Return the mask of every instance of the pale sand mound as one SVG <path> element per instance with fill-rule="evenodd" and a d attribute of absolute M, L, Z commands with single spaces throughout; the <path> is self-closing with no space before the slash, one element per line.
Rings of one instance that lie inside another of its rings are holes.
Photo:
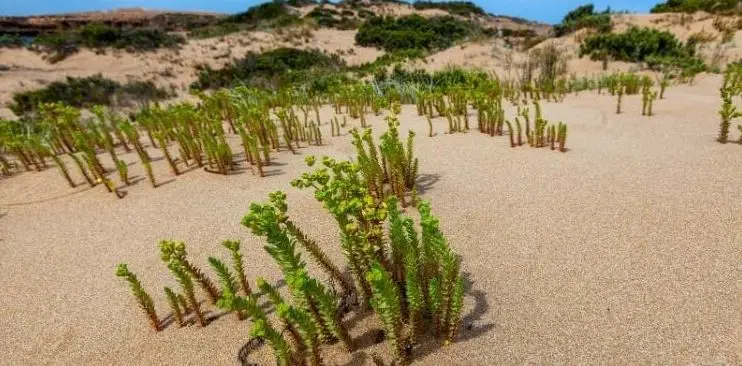
<path fill-rule="evenodd" d="M 404 106 L 403 127 L 417 130 L 416 151 L 420 159 L 421 195 L 430 201 L 454 250 L 463 256 L 462 269 L 471 279 L 465 302 L 464 323 L 459 343 L 436 350 L 430 345 L 414 350 L 417 364 L 475 365 L 580 363 L 591 364 L 740 364 L 742 360 L 742 281 L 742 231 L 742 172 L 739 168 L 740 145 L 715 143 L 718 77 L 699 80 L 697 87 L 680 86 L 667 91 L 667 100 L 657 102 L 655 118 L 639 117 L 640 97 L 625 97 L 625 115 L 614 115 L 614 98 L 589 94 L 569 97 L 564 104 L 544 104 L 546 118 L 569 123 L 568 154 L 542 149 L 510 148 L 506 137 L 488 137 L 472 130 L 469 134 L 444 135 L 444 119 L 435 118 L 435 138 L 427 138 L 427 122 L 415 115 L 414 106 Z M 232 315 L 221 317 L 205 328 L 171 326 L 157 334 L 151 331 L 124 283 L 113 275 L 115 264 L 127 261 L 154 297 L 161 316 L 169 315 L 161 287 L 177 285 L 158 258 L 156 244 L 162 237 L 186 240 L 191 258 L 205 268 L 207 255 L 229 258 L 218 242 L 227 238 L 242 238 L 249 279 L 262 275 L 275 282 L 280 277 L 277 267 L 262 249 L 262 243 L 238 223 L 252 201 L 264 200 L 269 192 L 279 189 L 288 191 L 291 216 L 328 251 L 334 262 L 343 263 L 335 223 L 308 192 L 291 189 L 287 183 L 307 169 L 301 161 L 308 153 L 347 157 L 353 153 L 348 136 L 330 138 L 329 126 L 323 125 L 327 146 L 301 149 L 301 155 L 273 154 L 278 164 L 267 169 L 271 176 L 261 179 L 246 173 L 225 177 L 194 170 L 172 178 L 163 159 L 155 162 L 156 176 L 165 185 L 153 190 L 144 179 L 139 162 L 130 167 L 138 183 L 119 201 L 101 187 L 70 189 L 55 169 L 18 175 L 0 182 L 0 287 L 0 347 L 6 364 L 233 364 L 238 348 L 248 339 L 249 322 L 240 322 Z M 325 356 L 329 364 L 370 364 L 372 351 L 390 355 L 385 344 L 373 346 L 375 316 L 345 318 L 362 350 L 351 357 L 332 347 Z M 382 120 L 369 118 L 378 133 L 384 128 Z M 265 348 L 257 359 L 270 365 Z M 201 294 L 206 309 L 218 314 Z M 329 119 L 331 108 L 323 108 L 324 118 Z M 136 161 L 132 153 L 123 158 Z"/>

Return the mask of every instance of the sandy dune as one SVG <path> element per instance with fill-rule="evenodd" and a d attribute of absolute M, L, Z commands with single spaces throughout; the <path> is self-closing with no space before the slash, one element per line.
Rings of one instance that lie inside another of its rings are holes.
<path fill-rule="evenodd" d="M 700 79 L 697 85 L 672 87 L 652 118 L 640 117 L 640 97 L 625 98 L 625 114 L 614 115 L 614 98 L 587 93 L 569 97 L 563 104 L 545 104 L 545 118 L 569 123 L 568 154 L 524 147 L 511 149 L 505 137 L 490 137 L 475 133 L 444 135 L 444 119 L 435 119 L 436 136 L 428 139 L 426 122 L 414 114 L 414 106 L 403 107 L 403 130 L 411 128 L 419 132 L 416 144 L 421 166 L 419 183 L 423 197 L 430 199 L 453 249 L 463 256 L 463 271 L 470 275 L 460 342 L 437 351 L 430 342 L 414 351 L 416 364 L 496 365 L 505 364 L 742 364 L 742 249 L 740 145 L 715 143 L 718 76 Z M 191 257 L 205 268 L 207 255 L 229 257 L 218 243 L 225 238 L 242 238 L 249 279 L 262 275 L 275 282 L 280 277 L 276 266 L 261 248 L 261 242 L 238 223 L 251 201 L 261 200 L 278 188 L 288 191 L 291 216 L 341 264 L 342 257 L 334 224 L 310 193 L 289 188 L 288 182 L 306 169 L 301 160 L 310 153 L 349 158 L 353 151 L 345 130 L 342 137 L 326 137 L 326 146 L 301 149 L 301 155 L 274 154 L 278 164 L 267 169 L 270 176 L 262 179 L 246 173 L 224 177 L 197 170 L 172 178 L 163 160 L 154 163 L 157 178 L 165 184 L 154 190 L 144 180 L 139 162 L 130 168 L 139 181 L 121 201 L 99 188 L 70 190 L 56 170 L 21 174 L 0 181 L 0 285 L 0 348 L 6 364 L 234 364 L 238 348 L 247 340 L 249 322 L 240 322 L 231 314 L 215 320 L 207 328 L 170 326 L 158 334 L 151 331 L 124 284 L 112 274 L 116 264 L 125 260 L 153 294 L 161 316 L 168 315 L 161 287 L 176 285 L 157 255 L 156 241 L 165 237 L 186 240 Z M 362 350 L 351 356 L 330 348 L 325 356 L 329 364 L 346 365 L 371 364 L 371 352 L 390 356 L 385 344 L 373 345 L 375 316 L 346 317 Z M 256 356 L 262 364 L 271 364 L 265 349 Z M 384 128 L 381 119 L 374 117 L 371 123 L 378 133 Z M 331 108 L 323 108 L 323 119 L 330 118 Z M 325 136 L 330 136 L 329 125 L 323 125 Z M 136 161 L 131 153 L 123 158 Z"/>
<path fill-rule="evenodd" d="M 121 51 L 109 50 L 104 54 L 97 54 L 89 50 L 83 50 L 56 64 L 48 64 L 41 54 L 24 49 L 0 49 L 0 65 L 9 68 L 6 70 L 0 69 L 0 118 L 14 118 L 13 114 L 5 107 L 15 93 L 41 88 L 54 81 L 63 80 L 68 76 L 83 77 L 99 73 L 108 78 L 121 82 L 132 80 L 151 80 L 162 87 L 171 88 L 182 95 L 187 93 L 188 86 L 197 79 L 196 64 L 206 64 L 219 69 L 232 60 L 243 58 L 248 51 L 261 52 L 281 47 L 290 47 L 302 49 L 318 49 L 330 54 L 338 54 L 351 66 L 374 60 L 384 52 L 368 47 L 355 46 L 355 31 L 346 31 L 327 29 L 315 29 L 308 32 L 301 29 L 289 29 L 274 33 L 264 32 L 254 32 L 234 34 L 226 37 L 201 40 L 190 40 L 179 50 L 160 50 L 156 52 L 135 54 Z"/>

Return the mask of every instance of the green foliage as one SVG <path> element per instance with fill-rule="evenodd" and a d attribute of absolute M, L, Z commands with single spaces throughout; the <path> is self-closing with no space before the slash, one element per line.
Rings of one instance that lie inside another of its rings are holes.
<path fill-rule="evenodd" d="M 291 348 L 288 343 L 283 337 L 270 323 L 266 315 L 257 303 L 255 296 L 240 297 L 225 290 L 222 297 L 217 304 L 220 308 L 247 314 L 252 320 L 251 336 L 266 340 L 274 350 L 277 365 L 284 366 L 288 366 L 292 364 L 292 355 Z"/>
<path fill-rule="evenodd" d="M 203 66 L 199 71 L 199 79 L 191 85 L 191 88 L 198 90 L 226 87 L 244 84 L 249 86 L 275 89 L 293 84 L 308 84 L 312 78 L 328 74 L 329 72 L 341 70 L 346 64 L 336 55 L 330 56 L 318 50 L 302 50 L 291 48 L 280 48 L 259 54 L 250 52 L 242 59 L 236 61 L 230 65 L 218 70 L 212 69 L 208 66 Z"/>
<path fill-rule="evenodd" d="M 740 3 L 740 0 L 668 0 L 655 6 L 649 11 L 652 13 L 660 13 L 677 12 L 692 13 L 698 11 L 703 11 L 711 13 L 723 12 L 736 9 Z"/>
<path fill-rule="evenodd" d="M 267 296 L 276 309 L 277 314 L 283 321 L 287 329 L 294 339 L 299 350 L 296 356 L 303 358 L 304 350 L 309 350 L 310 361 L 311 365 L 321 365 L 322 361 L 319 338 L 319 331 L 317 326 L 309 313 L 299 308 L 289 305 L 283 298 L 274 287 L 269 284 L 262 278 L 258 278 L 257 282 L 261 292 Z"/>
<path fill-rule="evenodd" d="M 687 56 L 681 56 L 677 57 L 671 56 L 649 56 L 644 60 L 651 69 L 661 71 L 664 73 L 670 73 L 688 81 L 692 81 L 695 76 L 700 73 L 708 70 L 708 68 L 703 61 L 703 60 L 697 57 Z"/>
<path fill-rule="evenodd" d="M 348 350 L 352 350 L 352 342 L 347 332 L 338 317 L 338 308 L 337 299 L 318 281 L 308 275 L 305 263 L 296 249 L 295 239 L 289 235 L 286 229 L 281 225 L 284 209 L 280 206 L 282 201 L 273 199 L 271 203 L 261 205 L 256 203 L 251 204 L 249 214 L 244 217 L 242 221 L 243 225 L 251 229 L 254 234 L 266 237 L 267 245 L 263 247 L 274 259 L 281 269 L 286 279 L 287 283 L 299 305 L 311 314 L 318 325 L 325 340 L 340 339 Z"/>
<path fill-rule="evenodd" d="M 589 4 L 580 6 L 573 10 L 566 15 L 560 24 L 555 25 L 554 30 L 554 34 L 558 37 L 568 34 L 581 29 L 594 29 L 601 33 L 611 32 L 612 26 L 610 14 L 610 9 L 606 9 L 604 12 L 596 13 L 593 4 Z"/>
<path fill-rule="evenodd" d="M 224 292 L 235 294 L 237 293 L 237 284 L 234 276 L 228 268 L 222 261 L 217 258 L 213 257 L 209 257 L 208 261 L 214 271 L 216 272 Z"/>
<path fill-rule="evenodd" d="M 143 287 L 136 275 L 130 272 L 126 264 L 122 263 L 117 266 L 115 274 L 125 280 L 129 285 L 133 294 L 135 297 L 140 307 L 147 315 L 151 325 L 157 332 L 161 329 L 159 321 L 155 310 L 154 303 L 149 295 Z"/>
<path fill-rule="evenodd" d="M 468 17 L 472 15 L 485 16 L 486 13 L 483 9 L 472 2 L 468 1 L 447 1 L 443 2 L 425 1 L 416 1 L 412 4 L 414 8 L 419 10 L 432 9 L 438 9 L 446 11 L 454 15 L 460 15 L 458 16 Z"/>
<path fill-rule="evenodd" d="M 667 57 L 680 58 L 693 56 L 693 51 L 687 48 L 670 32 L 649 28 L 630 27 L 626 32 L 620 33 L 599 34 L 590 36 L 584 39 L 580 46 L 580 56 L 588 55 L 594 59 L 600 59 L 607 55 L 615 60 L 633 62 L 642 62 L 651 57 Z"/>
<path fill-rule="evenodd" d="M 733 98 L 742 94 L 742 67 L 738 64 L 733 64 L 725 71 L 723 83 L 720 89 L 720 94 L 722 101 L 719 111 L 720 119 L 719 135 L 718 133 L 717 141 L 721 143 L 727 143 L 729 139 L 729 130 L 733 120 L 742 116 L 742 112 L 738 110 L 734 103 Z"/>
<path fill-rule="evenodd" d="M 330 8 L 316 7 L 306 15 L 309 18 L 313 19 L 316 24 L 322 27 L 335 28 L 343 30 L 354 29 L 358 28 L 360 22 L 353 17 L 353 13 L 351 10 L 348 15 L 344 12 L 342 16 L 336 11 Z"/>
<path fill-rule="evenodd" d="M 206 320 L 201 310 L 200 305 L 195 295 L 193 280 L 190 273 L 186 269 L 181 262 L 174 260 L 168 261 L 168 267 L 173 275 L 179 283 L 188 302 L 189 307 L 193 310 L 194 315 L 195 315 L 200 326 L 206 326 Z"/>
<path fill-rule="evenodd" d="M 447 344 L 455 341 L 460 325 L 461 304 L 463 300 L 462 278 L 459 273 L 460 261 L 459 257 L 449 248 L 446 240 L 439 228 L 439 220 L 431 214 L 429 202 L 423 202 L 417 207 L 421 217 L 422 237 L 420 252 L 423 257 L 421 264 L 423 275 L 427 280 L 422 283 L 429 283 L 428 290 L 429 308 L 437 326 L 438 334 L 445 337 Z"/>
<path fill-rule="evenodd" d="M 444 49 L 452 46 L 454 42 L 462 39 L 472 33 L 473 25 L 449 16 L 428 18 L 417 15 L 412 15 L 397 18 L 387 17 L 373 17 L 362 24 L 355 37 L 356 43 L 362 46 L 375 47 L 390 51 L 409 49 L 420 49 L 431 50 Z"/>
<path fill-rule="evenodd" d="M 184 242 L 177 242 L 170 240 L 162 240 L 159 245 L 161 254 L 161 259 L 170 266 L 171 262 L 176 263 L 178 267 L 184 269 L 190 277 L 194 278 L 208 295 L 213 303 L 216 303 L 220 297 L 219 291 L 209 278 L 199 268 L 194 265 L 186 258 L 187 254 Z"/>
<path fill-rule="evenodd" d="M 388 341 L 395 354 L 396 360 L 402 364 L 406 364 L 406 355 L 404 349 L 404 343 L 402 337 L 402 329 L 403 325 L 402 318 L 401 300 L 398 288 L 386 270 L 377 262 L 372 265 L 371 269 L 366 275 L 366 279 L 371 285 L 373 296 L 371 303 L 374 309 L 381 319 L 385 329 L 385 334 Z"/>
<path fill-rule="evenodd" d="M 252 292 L 246 277 L 244 268 L 243 257 L 240 251 L 240 241 L 236 240 L 226 240 L 221 243 L 224 247 L 230 250 L 232 257 L 233 266 L 232 268 L 236 275 L 239 281 L 240 286 L 243 292 L 246 296 L 250 296 Z"/>
<path fill-rule="evenodd" d="M 181 327 L 184 326 L 184 322 L 183 313 L 185 309 L 181 309 L 180 301 L 176 293 L 169 287 L 165 287 L 164 289 L 167 299 L 169 305 L 173 311 L 173 315 L 175 319 Z"/>
<path fill-rule="evenodd" d="M 418 169 L 418 159 L 414 157 L 413 145 L 415 134 L 412 130 L 408 131 L 407 147 L 401 140 L 399 134 L 399 123 L 398 115 L 401 109 L 400 105 L 393 105 L 391 112 L 386 118 L 388 129 L 380 138 L 380 142 L 379 149 L 386 164 L 387 181 L 391 183 L 392 189 L 404 207 L 405 203 L 405 193 L 414 188 L 416 182 Z"/>
<path fill-rule="evenodd" d="M 151 82 L 130 82 L 126 84 L 121 84 L 97 74 L 92 76 L 79 78 L 69 77 L 64 81 L 54 82 L 41 89 L 17 93 L 13 95 L 13 102 L 8 106 L 16 115 L 20 116 L 36 110 L 41 103 L 61 102 L 67 105 L 80 108 L 85 108 L 97 105 L 113 105 L 115 101 L 125 106 L 128 101 L 158 101 L 170 97 L 170 93 L 163 89 L 157 87 Z"/>

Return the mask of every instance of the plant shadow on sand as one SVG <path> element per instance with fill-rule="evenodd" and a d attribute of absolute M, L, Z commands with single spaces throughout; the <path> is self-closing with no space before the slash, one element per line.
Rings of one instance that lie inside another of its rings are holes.
<path fill-rule="evenodd" d="M 49 202 L 61 199 L 75 195 L 89 190 L 95 188 L 89 186 L 85 188 L 77 190 L 57 196 L 36 200 L 23 202 L 7 203 L 0 203 L 0 206 L 22 206 L 35 204 Z M 81 182 L 78 186 L 82 185 Z"/>
<path fill-rule="evenodd" d="M 416 187 L 419 194 L 426 194 L 429 190 L 433 189 L 436 184 L 441 180 L 441 174 L 423 174 L 418 175 L 416 182 Z"/>

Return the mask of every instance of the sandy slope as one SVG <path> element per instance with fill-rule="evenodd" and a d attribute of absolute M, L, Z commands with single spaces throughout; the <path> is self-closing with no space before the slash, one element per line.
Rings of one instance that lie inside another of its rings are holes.
<path fill-rule="evenodd" d="M 53 81 L 62 80 L 68 76 L 82 77 L 102 73 L 105 77 L 122 82 L 133 80 L 151 80 L 166 88 L 172 88 L 181 94 L 186 94 L 188 86 L 197 79 L 196 64 L 208 64 L 215 68 L 220 68 L 233 59 L 243 58 L 247 51 L 261 52 L 281 47 L 290 47 L 302 49 L 318 49 L 330 54 L 338 54 L 350 65 L 373 61 L 384 53 L 374 48 L 355 46 L 355 31 L 346 31 L 326 29 L 313 30 L 308 33 L 299 29 L 290 29 L 275 33 L 261 32 L 242 33 L 220 38 L 201 40 L 191 40 L 178 51 L 162 50 L 152 53 L 135 54 L 110 50 L 100 55 L 88 50 L 83 50 L 56 64 L 48 64 L 41 55 L 24 49 L 0 49 L 0 65 L 8 67 L 7 71 L 0 70 L 0 118 L 13 118 L 11 111 L 3 108 L 7 102 L 11 101 L 13 94 L 22 91 L 37 89 Z"/>
<path fill-rule="evenodd" d="M 419 364 L 483 365 L 488 364 L 740 364 L 742 360 L 742 266 L 742 226 L 740 146 L 715 143 L 718 77 L 700 79 L 697 87 L 673 87 L 656 106 L 657 117 L 639 117 L 640 98 L 626 98 L 624 115 L 613 115 L 614 99 L 585 93 L 559 104 L 544 105 L 546 118 L 570 124 L 569 152 L 564 154 L 543 149 L 509 148 L 506 137 L 492 138 L 476 133 L 445 135 L 443 119 L 435 119 L 436 137 L 427 138 L 427 124 L 414 114 L 414 106 L 404 106 L 403 129 L 412 128 L 419 132 L 416 144 L 421 163 L 419 184 L 424 197 L 430 199 L 453 248 L 464 257 L 462 270 L 470 276 L 460 343 L 435 351 L 430 342 L 414 351 Z M 162 160 L 155 162 L 155 172 L 164 185 L 154 190 L 144 180 L 129 188 L 127 198 L 118 201 L 102 188 L 70 190 L 55 169 L 18 175 L 0 182 L 0 288 L 0 349 L 7 364 L 233 364 L 238 348 L 246 341 L 249 322 L 238 322 L 233 315 L 222 316 L 206 328 L 171 326 L 156 335 L 149 328 L 126 288 L 113 274 L 115 264 L 126 260 L 153 294 L 161 315 L 168 315 L 161 287 L 176 285 L 157 256 L 156 242 L 163 237 L 186 240 L 191 258 L 204 266 L 207 255 L 229 256 L 217 243 L 226 238 L 242 238 L 249 279 L 262 275 L 275 282 L 280 275 L 258 240 L 238 223 L 251 201 L 264 199 L 269 191 L 281 189 L 288 191 L 291 216 L 341 264 L 342 259 L 333 222 L 309 193 L 289 188 L 287 183 L 306 169 L 301 161 L 306 154 L 352 155 L 348 136 L 327 139 L 327 146 L 302 149 L 301 155 L 274 154 L 278 164 L 268 169 L 270 176 L 262 180 L 246 173 L 225 177 L 194 170 L 174 179 Z M 370 354 L 377 351 L 388 357 L 386 346 L 373 345 L 375 317 L 346 317 L 362 350 L 351 357 L 331 348 L 326 356 L 328 364 L 370 364 Z M 143 175 L 138 163 L 130 168 L 139 181 Z M 375 117 L 370 124 L 380 131 L 384 122 Z M 330 118 L 330 108 L 323 109 L 324 118 Z M 264 351 L 258 359 L 269 365 Z"/>

